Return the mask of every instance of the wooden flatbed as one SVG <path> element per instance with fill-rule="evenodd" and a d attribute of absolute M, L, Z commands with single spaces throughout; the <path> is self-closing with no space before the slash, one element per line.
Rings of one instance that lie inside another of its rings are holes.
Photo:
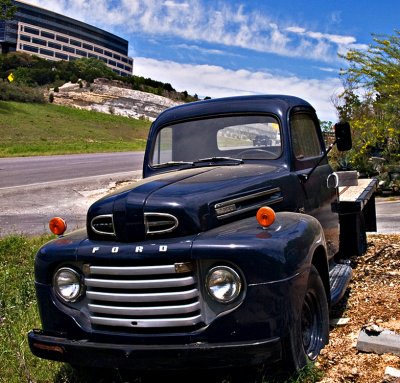
<path fill-rule="evenodd" d="M 337 188 L 338 194 L 337 202 L 332 204 L 332 209 L 339 214 L 341 230 L 341 240 L 342 252 L 348 250 L 345 244 L 351 236 L 358 237 L 364 237 L 364 240 L 360 242 L 360 246 L 355 249 L 356 254 L 361 254 L 365 251 L 366 243 L 365 232 L 377 232 L 376 218 L 375 197 L 375 192 L 377 188 L 378 181 L 375 177 L 370 179 L 357 179 L 348 183 L 352 186 L 340 186 Z"/>

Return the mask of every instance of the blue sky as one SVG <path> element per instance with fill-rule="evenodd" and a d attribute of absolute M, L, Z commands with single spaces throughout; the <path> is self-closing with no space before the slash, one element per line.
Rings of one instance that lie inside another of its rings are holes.
<path fill-rule="evenodd" d="M 338 119 L 332 100 L 343 89 L 339 71 L 347 64 L 337 55 L 351 49 L 366 49 L 373 41 L 372 34 L 393 34 L 399 29 L 400 2 L 396 0 L 337 0 L 333 1 L 301 0 L 227 1 L 207 0 L 26 0 L 25 1 L 86 22 L 114 33 L 129 41 L 129 53 L 134 59 L 134 74 L 170 83 L 176 90 L 196 94 L 201 98 L 208 96 L 212 98 L 246 94 L 291 94 L 304 98 L 313 104 L 320 119 L 334 122 Z"/>

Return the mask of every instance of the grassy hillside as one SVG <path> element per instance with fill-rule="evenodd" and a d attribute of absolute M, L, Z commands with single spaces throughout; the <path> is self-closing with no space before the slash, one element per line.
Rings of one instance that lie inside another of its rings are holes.
<path fill-rule="evenodd" d="M 0 157 L 43 155 L 58 154 L 83 153 L 144 150 L 150 122 L 96 112 L 81 110 L 50 104 L 34 104 L 0 101 Z"/>

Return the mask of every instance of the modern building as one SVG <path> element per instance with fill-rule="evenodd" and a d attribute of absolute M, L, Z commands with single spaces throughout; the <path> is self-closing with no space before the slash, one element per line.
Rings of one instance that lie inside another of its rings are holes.
<path fill-rule="evenodd" d="M 14 1 L 17 10 L 12 20 L 0 21 L 0 52 L 5 53 L 15 51 L 21 51 L 51 60 L 71 60 L 84 57 L 101 59 L 116 73 L 123 76 L 132 75 L 133 69 L 133 59 L 128 56 L 128 41 L 109 32 L 60 14 L 20 1 Z"/>

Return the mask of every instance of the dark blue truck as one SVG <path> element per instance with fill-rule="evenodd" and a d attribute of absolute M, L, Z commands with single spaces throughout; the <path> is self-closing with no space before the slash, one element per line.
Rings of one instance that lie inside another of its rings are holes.
<path fill-rule="evenodd" d="M 297 97 L 281 95 L 259 95 L 205 100 L 170 108 L 159 115 L 150 128 L 143 166 L 143 177 L 139 182 L 100 199 L 88 209 L 86 228 L 66 234 L 55 225 L 59 237 L 46 244 L 38 251 L 35 261 L 35 283 L 42 328 L 28 333 L 30 349 L 37 357 L 66 362 L 75 367 L 129 369 L 140 371 L 225 368 L 266 364 L 281 364 L 288 372 L 295 372 L 316 359 L 329 339 L 329 310 L 342 298 L 352 275 L 349 257 L 363 254 L 366 248 L 366 231 L 376 231 L 375 200 L 376 179 L 358 180 L 354 172 L 334 172 L 328 162 L 327 154 L 335 143 L 339 150 L 351 149 L 351 135 L 348 123 L 335 124 L 335 142 L 326 149 L 315 109 L 307 102 Z M 256 138 L 261 136 L 269 139 L 254 144 Z"/>

